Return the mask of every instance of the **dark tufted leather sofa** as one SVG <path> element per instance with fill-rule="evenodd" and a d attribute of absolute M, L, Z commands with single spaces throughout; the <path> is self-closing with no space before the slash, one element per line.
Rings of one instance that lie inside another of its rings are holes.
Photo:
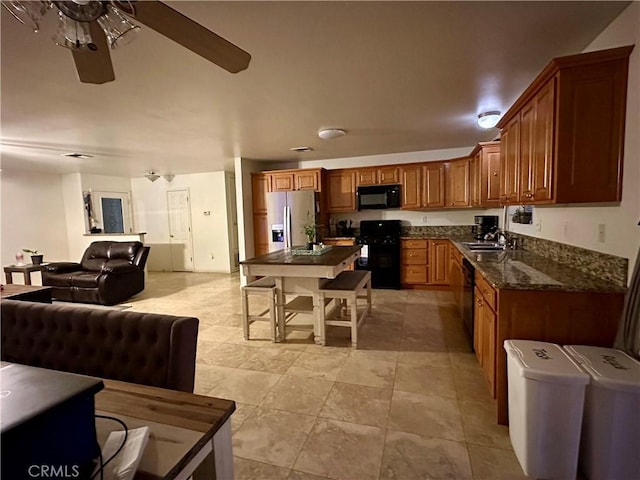
<path fill-rule="evenodd" d="M 52 287 L 52 297 L 59 300 L 108 305 L 119 303 L 144 290 L 145 275 L 144 270 L 150 247 L 146 247 L 140 242 L 128 242 L 98 241 L 92 243 L 86 250 L 80 263 L 72 262 L 51 263 L 45 266 L 42 272 L 42 281 L 43 285 Z"/>
<path fill-rule="evenodd" d="M 57 370 L 189 392 L 193 391 L 194 383 L 197 336 L 199 320 L 195 318 L 146 313 L 103 310 L 11 300 L 1 300 L 1 359 L 6 361 Z"/>

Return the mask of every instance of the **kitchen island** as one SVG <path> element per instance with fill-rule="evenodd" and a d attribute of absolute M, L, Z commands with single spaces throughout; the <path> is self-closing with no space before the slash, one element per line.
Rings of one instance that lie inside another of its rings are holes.
<path fill-rule="evenodd" d="M 248 277 L 265 276 L 274 277 L 276 282 L 277 297 L 276 301 L 279 337 L 282 342 L 284 338 L 285 299 L 287 295 L 297 295 L 311 298 L 311 307 L 309 311 L 313 319 L 314 341 L 320 344 L 319 307 L 319 298 L 318 291 L 328 280 L 334 278 L 360 257 L 360 246 L 333 246 L 330 250 L 320 255 L 294 255 L 291 249 L 280 250 L 245 260 L 240 262 L 243 274 Z"/>

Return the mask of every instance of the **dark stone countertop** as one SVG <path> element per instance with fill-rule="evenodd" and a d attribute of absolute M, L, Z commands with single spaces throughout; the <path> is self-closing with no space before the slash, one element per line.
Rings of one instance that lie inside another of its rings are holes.
<path fill-rule="evenodd" d="M 239 262 L 243 265 L 294 265 L 327 266 L 334 266 L 338 265 L 360 250 L 361 246 L 334 246 L 327 252 L 321 255 L 293 255 L 290 250 L 280 250 Z"/>
<path fill-rule="evenodd" d="M 626 288 L 558 263 L 541 256 L 525 250 L 509 250 L 490 252 L 474 252 L 465 247 L 461 242 L 474 241 L 469 239 L 459 239 L 449 238 L 463 255 L 483 276 L 492 286 L 498 289 L 533 290 L 566 291 L 604 293 L 626 293 Z"/>

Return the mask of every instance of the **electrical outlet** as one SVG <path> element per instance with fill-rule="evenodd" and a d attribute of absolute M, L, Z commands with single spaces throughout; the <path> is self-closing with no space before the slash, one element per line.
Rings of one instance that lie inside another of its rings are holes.
<path fill-rule="evenodd" d="M 605 242 L 606 224 L 598 224 L 598 242 L 602 243 L 606 243 Z"/>
<path fill-rule="evenodd" d="M 211 253 L 210 256 L 211 259 L 214 259 L 214 253 Z"/>
<path fill-rule="evenodd" d="M 541 232 L 542 230 L 542 224 L 540 220 L 538 220 L 535 224 L 535 229 L 537 232 Z"/>
<path fill-rule="evenodd" d="M 428 219 L 428 217 L 427 216 L 423 216 L 422 218 L 422 222 L 426 224 Z"/>
<path fill-rule="evenodd" d="M 568 238 L 569 236 L 569 223 L 568 221 L 564 221 L 563 226 L 563 234 L 565 238 Z"/>

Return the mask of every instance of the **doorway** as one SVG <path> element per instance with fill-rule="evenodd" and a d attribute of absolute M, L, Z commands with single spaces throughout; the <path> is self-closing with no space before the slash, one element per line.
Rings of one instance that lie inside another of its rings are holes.
<path fill-rule="evenodd" d="M 191 219 L 189 193 L 189 189 L 167 190 L 167 199 L 169 226 L 169 239 L 171 258 L 172 271 L 194 271 Z"/>
<path fill-rule="evenodd" d="M 102 233 L 130 233 L 133 231 L 131 219 L 132 218 L 130 196 L 128 192 L 120 192 L 94 191 L 92 204 L 97 222 L 102 225 Z"/>

